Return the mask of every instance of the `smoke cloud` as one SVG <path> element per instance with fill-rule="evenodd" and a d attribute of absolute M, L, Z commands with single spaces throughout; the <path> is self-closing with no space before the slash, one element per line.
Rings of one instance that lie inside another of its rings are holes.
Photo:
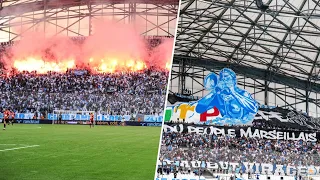
<path fill-rule="evenodd" d="M 153 50 L 151 54 L 150 60 L 150 64 L 153 66 L 160 67 L 165 67 L 170 70 L 171 66 L 172 53 L 174 45 L 174 40 L 172 39 L 165 39 L 161 44 L 154 49 Z"/>
<path fill-rule="evenodd" d="M 73 40 L 69 37 L 61 35 L 48 37 L 42 32 L 37 31 L 24 33 L 19 42 L 7 50 L 4 57 L 4 64 L 7 69 L 15 68 L 21 71 L 31 71 L 38 70 L 38 72 L 57 71 L 64 71 L 68 68 L 87 67 L 105 72 L 110 72 L 126 70 L 141 70 L 149 66 L 156 66 L 161 68 L 165 68 L 171 60 L 173 41 L 172 39 L 165 40 L 150 52 L 145 39 L 139 34 L 137 29 L 133 25 L 123 24 L 105 20 L 98 20 L 93 22 L 93 35 L 85 38 L 84 42 L 78 42 Z"/>

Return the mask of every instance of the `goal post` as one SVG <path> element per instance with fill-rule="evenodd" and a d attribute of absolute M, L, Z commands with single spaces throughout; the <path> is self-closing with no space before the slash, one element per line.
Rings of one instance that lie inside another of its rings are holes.
<path fill-rule="evenodd" d="M 307 180 L 320 180 L 320 175 L 307 175 Z"/>
<path fill-rule="evenodd" d="M 62 117 L 62 121 L 77 121 L 81 120 L 84 121 L 89 121 L 90 119 L 90 114 L 93 113 L 94 115 L 94 122 L 96 121 L 97 117 L 97 115 L 95 111 L 80 111 L 62 110 L 54 110 L 53 113 L 53 117 L 52 124 L 54 124 L 59 120 L 59 116 L 61 113 Z M 84 119 L 76 119 L 77 115 L 88 115 L 88 117 Z M 68 116 L 68 118 L 65 117 Z"/>

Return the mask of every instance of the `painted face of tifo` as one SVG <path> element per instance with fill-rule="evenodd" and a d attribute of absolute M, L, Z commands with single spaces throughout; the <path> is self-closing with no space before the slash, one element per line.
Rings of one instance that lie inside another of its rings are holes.
<path fill-rule="evenodd" d="M 235 86 L 235 81 L 232 76 L 229 72 L 224 72 L 222 73 L 221 82 L 222 82 L 224 87 L 227 88 L 231 88 Z"/>

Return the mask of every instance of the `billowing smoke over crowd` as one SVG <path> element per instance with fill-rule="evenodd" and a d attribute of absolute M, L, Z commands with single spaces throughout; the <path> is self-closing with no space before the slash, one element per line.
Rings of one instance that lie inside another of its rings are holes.
<path fill-rule="evenodd" d="M 171 60 L 173 44 L 173 39 L 164 40 L 161 44 L 156 47 L 151 49 L 144 37 L 140 35 L 137 29 L 132 25 L 124 24 L 103 20 L 93 22 L 93 34 L 80 42 L 73 40 L 69 37 L 61 35 L 46 37 L 44 33 L 35 31 L 24 33 L 19 42 L 15 43 L 12 47 L 7 49 L 3 59 L 6 69 L 15 69 L 19 71 L 36 71 L 39 73 L 45 73 L 49 71 L 64 72 L 68 69 L 79 68 L 88 68 L 94 72 L 103 72 L 132 71 L 137 71 L 145 69 L 151 66 L 155 66 L 159 68 L 165 68 L 169 69 Z"/>
<path fill-rule="evenodd" d="M 166 40 L 154 49 L 150 58 L 150 64 L 154 66 L 162 67 L 166 67 L 168 69 L 172 68 L 171 67 L 171 58 L 173 49 L 174 41 L 173 39 L 166 39 Z"/>

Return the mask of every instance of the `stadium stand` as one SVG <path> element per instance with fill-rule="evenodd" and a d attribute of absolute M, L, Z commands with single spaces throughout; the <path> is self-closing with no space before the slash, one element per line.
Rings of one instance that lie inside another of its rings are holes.
<path fill-rule="evenodd" d="M 221 137 L 213 135 L 194 134 L 186 133 L 182 134 L 176 133 L 163 133 L 161 157 L 159 158 L 171 160 L 179 159 L 177 160 L 200 161 L 209 160 L 213 162 L 238 162 L 261 163 L 266 163 L 287 164 L 291 166 L 306 165 L 313 165 L 320 166 L 320 157 L 319 155 L 320 145 L 319 141 L 315 143 L 311 142 L 296 141 L 276 140 L 270 140 L 241 137 L 243 138 Z"/>
<path fill-rule="evenodd" d="M 164 105 L 165 91 L 168 74 L 168 72 L 157 70 L 147 70 L 140 72 L 132 72 L 113 74 L 96 74 L 76 75 L 73 73 L 60 74 L 56 73 L 50 73 L 42 75 L 38 75 L 34 73 L 19 73 L 8 77 L 6 76 L 0 77 L 0 97 L 1 101 L 0 108 L 1 113 L 4 108 L 8 108 L 12 109 L 16 112 L 25 113 L 37 111 L 42 112 L 51 112 L 57 109 L 80 111 L 94 111 L 109 114 L 124 114 L 137 113 L 156 114 L 161 113 Z"/>
<path fill-rule="evenodd" d="M 49 72 L 45 74 L 37 74 L 37 72 L 24 72 L 10 71 L 9 75 L 6 73 L 9 71 L 4 69 L 4 64 L 0 63 L 1 72 L 0 79 L 0 114 L 6 109 L 10 109 L 16 113 L 30 113 L 41 114 L 46 118 L 47 114 L 51 113 L 55 110 L 78 111 L 94 111 L 99 114 L 108 115 L 130 115 L 139 113 L 149 115 L 161 115 L 163 111 L 168 75 L 169 71 L 155 67 L 150 67 L 142 71 L 134 72 L 101 73 L 93 72 L 87 68 L 78 67 L 74 69 L 69 69 L 66 73 Z M 150 50 L 162 43 L 164 39 L 171 38 L 164 36 L 152 36 L 144 38 Z M 17 42 L 7 42 L 0 45 L 0 61 L 2 54 L 7 52 L 5 51 Z M 85 41 L 86 37 L 72 37 L 71 39 L 80 44 Z"/>

